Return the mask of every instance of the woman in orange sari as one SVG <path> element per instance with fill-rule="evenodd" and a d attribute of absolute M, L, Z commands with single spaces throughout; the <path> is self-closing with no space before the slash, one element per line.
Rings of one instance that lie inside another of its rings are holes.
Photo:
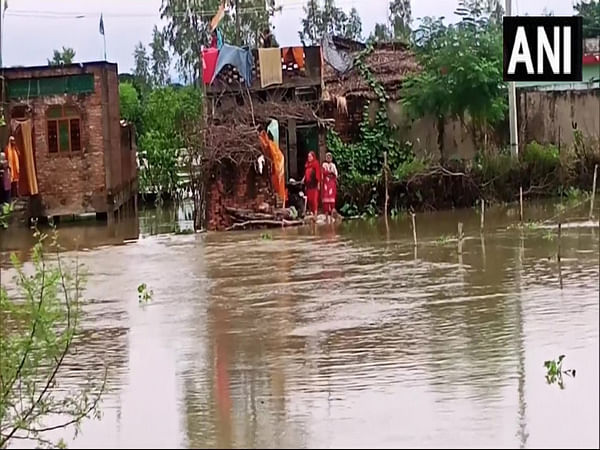
<path fill-rule="evenodd" d="M 305 174 L 303 180 L 306 190 L 307 201 L 309 209 L 312 213 L 312 214 L 316 216 L 318 211 L 319 195 L 319 190 L 321 182 L 321 172 L 319 163 L 314 152 L 312 150 L 308 155 L 307 161 L 305 165 Z"/>

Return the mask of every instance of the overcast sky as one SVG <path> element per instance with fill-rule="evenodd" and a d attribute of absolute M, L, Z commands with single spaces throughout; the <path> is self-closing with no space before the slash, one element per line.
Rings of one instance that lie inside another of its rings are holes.
<path fill-rule="evenodd" d="M 98 28 L 101 11 L 104 16 L 108 60 L 118 63 L 120 72 L 130 72 L 133 62 L 132 54 L 135 44 L 140 40 L 146 44 L 150 41 L 154 24 L 162 26 L 159 14 L 161 0 L 6 0 L 8 4 L 2 30 L 3 65 L 7 67 L 18 65 L 45 65 L 54 50 L 63 46 L 75 48 L 77 62 L 103 60 L 103 41 Z M 303 14 L 302 8 L 307 0 L 277 0 L 284 8 L 274 19 L 275 33 L 280 45 L 293 45 L 299 43 L 298 32 Z M 376 22 L 386 21 L 389 0 L 337 0 L 336 4 L 347 11 L 356 6 L 363 21 L 363 34 L 368 36 Z M 570 15 L 573 11 L 572 6 L 573 0 L 513 0 L 513 14 L 540 14 L 546 9 L 558 15 Z M 413 18 L 428 16 L 443 16 L 451 18 L 459 0 L 412 0 Z"/>

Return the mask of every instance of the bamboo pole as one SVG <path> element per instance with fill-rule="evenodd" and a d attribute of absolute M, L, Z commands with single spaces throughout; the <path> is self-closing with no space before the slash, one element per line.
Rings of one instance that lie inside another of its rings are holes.
<path fill-rule="evenodd" d="M 523 211 L 523 190 L 521 185 L 520 190 L 520 222 L 523 223 L 524 216 Z"/>
<path fill-rule="evenodd" d="M 416 248 L 417 244 L 417 240 L 416 225 L 415 214 L 413 213 L 411 213 L 412 223 L 413 237 L 414 241 L 414 245 Z"/>
<path fill-rule="evenodd" d="M 462 248 L 464 234 L 463 236 L 463 224 L 464 223 L 460 222 L 458 224 L 458 250 L 459 254 L 462 253 Z"/>
<path fill-rule="evenodd" d="M 484 228 L 485 214 L 485 201 L 482 197 L 481 201 L 481 205 L 480 224 L 480 228 L 483 233 Z"/>
<path fill-rule="evenodd" d="M 598 164 L 596 164 L 594 170 L 593 184 L 591 198 L 590 204 L 589 219 L 593 219 L 593 212 L 595 197 L 596 188 L 597 184 L 597 180 Z"/>

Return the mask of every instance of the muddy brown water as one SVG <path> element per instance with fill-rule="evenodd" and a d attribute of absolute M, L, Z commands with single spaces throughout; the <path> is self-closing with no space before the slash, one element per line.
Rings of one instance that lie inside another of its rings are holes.
<path fill-rule="evenodd" d="M 100 376 L 104 363 L 109 367 L 108 389 L 102 404 L 103 419 L 87 421 L 71 447 L 390 447 L 599 447 L 599 235 L 598 224 L 585 221 L 586 208 L 570 210 L 562 230 L 560 280 L 553 228 L 506 229 L 518 220 L 516 207 L 490 207 L 482 240 L 477 210 L 462 210 L 417 215 L 418 247 L 415 255 L 409 218 L 384 221 L 354 221 L 335 226 L 268 231 L 272 239 L 263 239 L 260 231 L 193 235 L 158 234 L 179 219 L 184 228 L 189 222 L 169 210 L 144 212 L 139 219 L 111 227 L 88 224 L 61 225 L 60 240 L 88 268 L 85 338 L 77 352 L 75 364 L 62 380 L 62 387 L 78 387 L 83 367 Z M 7 250 L 26 256 L 32 241 L 27 230 L 10 230 L 0 235 L 3 261 L 2 282 L 9 285 L 12 271 L 7 266 Z M 575 368 L 576 378 L 565 378 L 565 389 L 545 383 L 543 361 L 565 353 L 565 368 Z M 542 203 L 526 206 L 526 219 L 544 220 L 557 214 L 556 204 Z M 145 282 L 155 295 L 147 305 L 138 304 L 136 287 Z M 458 221 L 464 223 L 465 241 L 460 255 L 455 241 L 439 238 L 456 234 Z"/>

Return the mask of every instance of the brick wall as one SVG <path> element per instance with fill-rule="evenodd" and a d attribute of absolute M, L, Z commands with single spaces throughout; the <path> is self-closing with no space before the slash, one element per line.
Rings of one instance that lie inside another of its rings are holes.
<path fill-rule="evenodd" d="M 208 184 L 206 205 L 207 211 L 207 229 L 212 230 L 223 230 L 233 224 L 227 212 L 226 207 L 242 208 L 255 210 L 261 203 L 266 203 L 273 207 L 275 206 L 275 201 L 271 186 L 268 170 L 263 170 L 263 175 L 257 173 L 252 165 L 233 166 L 224 163 L 219 169 L 215 170 Z"/>
<path fill-rule="evenodd" d="M 104 212 L 108 211 L 107 200 L 107 187 L 116 187 L 122 184 L 118 85 L 117 68 L 115 64 L 101 63 L 88 64 L 54 68 L 43 67 L 31 68 L 7 69 L 4 76 L 8 79 L 20 79 L 88 73 L 94 74 L 94 93 L 74 95 L 69 94 L 40 97 L 29 99 L 10 100 L 8 111 L 9 117 L 15 106 L 29 105 L 32 111 L 31 116 L 33 124 L 33 147 L 39 191 L 44 215 L 79 214 L 89 212 Z M 80 114 L 81 151 L 68 153 L 49 153 L 47 131 L 47 110 L 51 105 L 68 105 L 76 107 Z"/>

